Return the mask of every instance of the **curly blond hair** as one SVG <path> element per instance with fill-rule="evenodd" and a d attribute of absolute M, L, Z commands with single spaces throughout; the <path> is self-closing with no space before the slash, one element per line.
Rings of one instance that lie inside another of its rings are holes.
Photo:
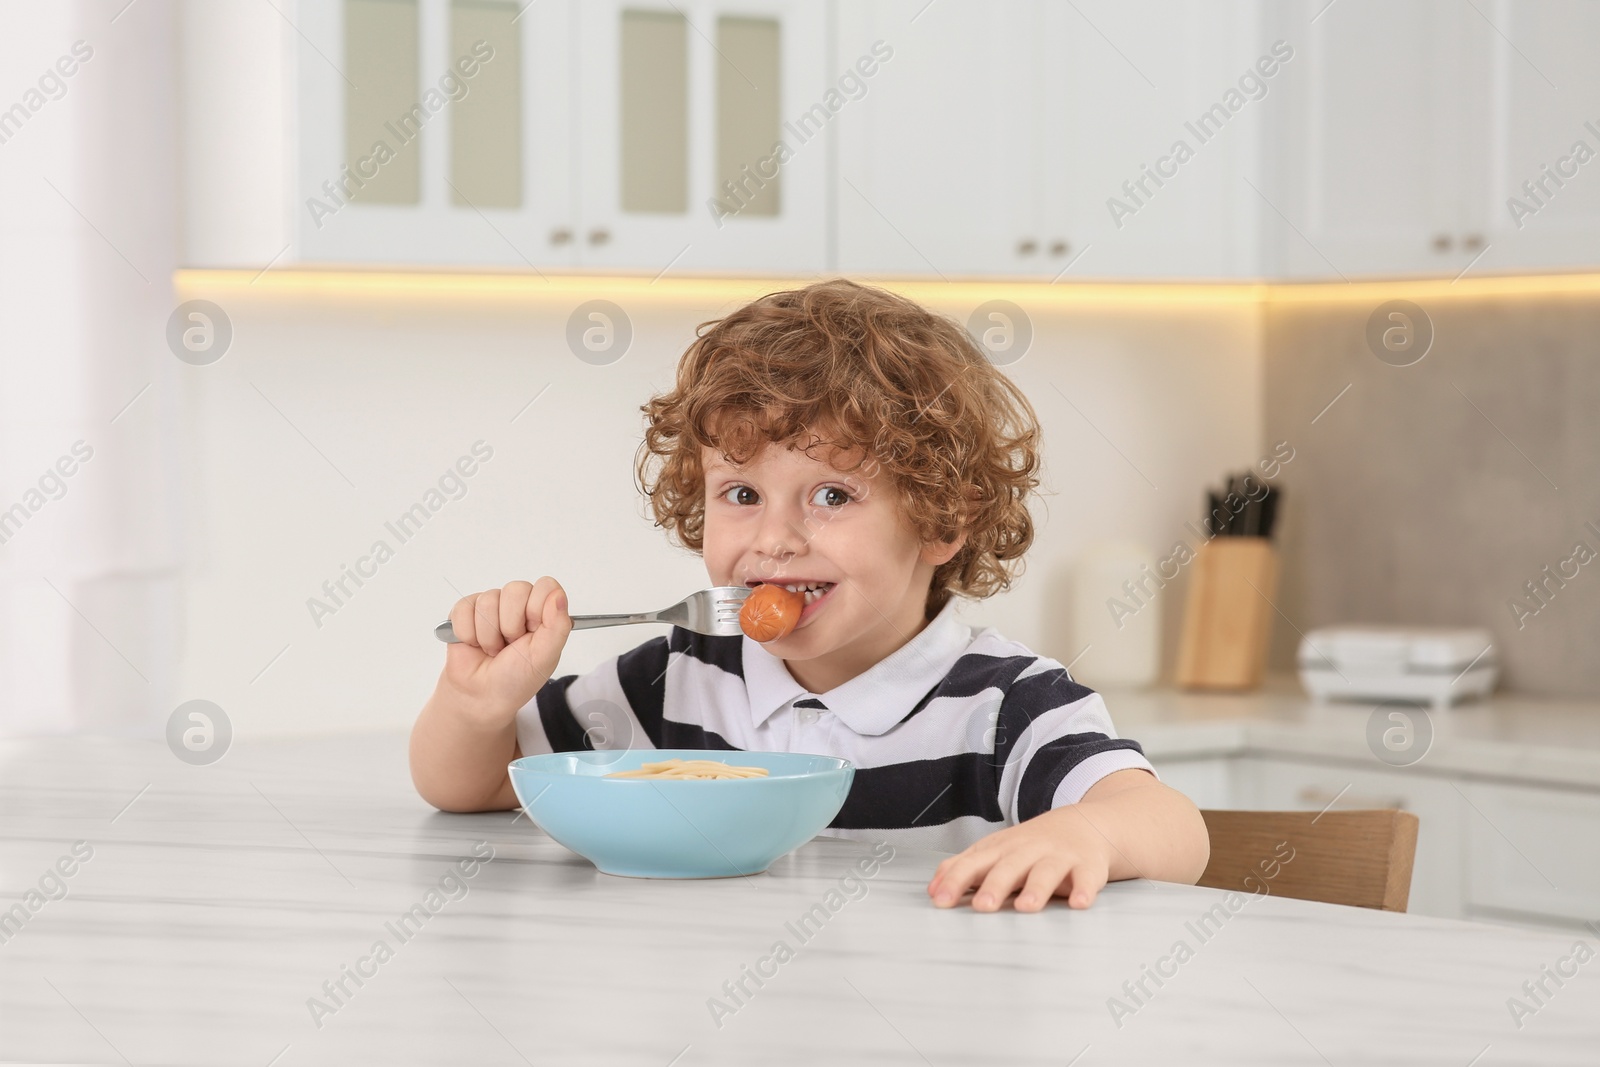
<path fill-rule="evenodd" d="M 812 440 L 862 457 L 849 471 L 870 464 L 889 476 L 907 521 L 923 544 L 951 541 L 964 529 L 968 537 L 956 555 L 935 569 L 924 613 L 930 620 L 954 594 L 980 599 L 1011 587 L 1035 533 L 1027 499 L 1038 485 L 1040 430 L 1032 406 L 1014 383 L 988 360 L 961 326 L 893 293 L 839 279 L 766 295 L 721 319 L 702 323 L 677 368 L 676 387 L 641 406 L 647 426 L 636 460 L 637 485 L 648 498 L 656 523 L 690 551 L 703 552 L 706 499 L 702 447 L 717 448 L 731 463 L 744 464 L 765 444 Z"/>

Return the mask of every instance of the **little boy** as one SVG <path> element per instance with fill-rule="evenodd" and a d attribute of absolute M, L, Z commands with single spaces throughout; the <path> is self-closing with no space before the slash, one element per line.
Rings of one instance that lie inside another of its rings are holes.
<path fill-rule="evenodd" d="M 449 614 L 458 638 L 411 735 L 411 770 L 421 796 L 444 811 L 517 808 L 505 765 L 519 755 L 609 746 L 799 751 L 844 757 L 857 767 L 851 792 L 827 833 L 947 850 L 927 889 L 935 904 L 996 911 L 1015 893 L 1017 911 L 1039 911 L 1053 895 L 1087 908 L 1107 881 L 1137 877 L 1193 883 L 1209 859 L 1208 833 L 1193 803 L 1158 781 L 1136 742 L 1116 737 L 1101 696 L 1073 681 L 1064 667 L 987 628 L 974 631 L 954 614 L 958 596 L 983 598 L 1008 587 L 1034 534 L 1027 501 L 1037 483 L 1039 429 L 1029 402 L 955 324 L 891 293 L 840 280 L 768 295 L 703 328 L 679 364 L 674 390 L 649 400 L 636 473 L 659 525 L 703 558 L 713 587 L 775 582 L 808 592 L 798 627 L 763 646 L 747 636 L 709 637 L 677 627 L 587 672 L 551 680 L 571 626 L 565 590 L 550 576 L 464 597 Z"/>

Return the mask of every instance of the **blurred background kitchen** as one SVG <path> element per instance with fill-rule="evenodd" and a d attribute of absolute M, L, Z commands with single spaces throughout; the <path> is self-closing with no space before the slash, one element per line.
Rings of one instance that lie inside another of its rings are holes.
<path fill-rule="evenodd" d="M 1600 5 L 1560 0 L 1060 3 L 957 0 L 196 0 L 5 1 L 0 17 L 0 733 L 222 737 L 407 729 L 442 661 L 430 630 L 461 594 L 552 573 L 582 613 L 658 608 L 705 584 L 704 566 L 652 527 L 631 476 L 644 400 L 667 387 L 694 328 L 759 294 L 836 274 L 887 285 L 959 320 L 1030 396 L 1046 432 L 1038 537 L 1016 588 L 961 612 L 1072 666 L 1169 778 L 1208 808 L 1408 807 L 1423 817 L 1411 911 L 1568 925 L 1599 914 L 1600 762 L 1600 368 L 1592 340 L 1600 333 Z M 577 673 L 659 631 L 637 627 L 575 633 L 560 671 Z M 1311 701 L 1318 674 L 1345 701 Z"/>

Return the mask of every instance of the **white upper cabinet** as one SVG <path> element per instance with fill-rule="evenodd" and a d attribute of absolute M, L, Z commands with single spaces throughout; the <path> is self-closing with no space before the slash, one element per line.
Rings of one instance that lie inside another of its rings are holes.
<path fill-rule="evenodd" d="M 1600 5 L 1587 0 L 1292 0 L 1232 0 L 1180 5 L 1158 0 L 538 0 L 322 0 L 284 7 L 221 0 L 183 5 L 186 258 L 191 265 L 253 267 L 294 262 L 670 272 L 848 273 L 956 278 L 1316 278 L 1593 268 L 1600 262 L 1600 72 L 1588 51 L 1600 37 Z"/>
<path fill-rule="evenodd" d="M 232 51 L 233 64 L 188 49 L 187 90 L 198 102 L 186 113 L 187 261 L 194 266 L 263 266 L 270 263 L 430 264 L 545 269 L 596 267 L 660 274 L 669 270 L 819 272 L 829 257 L 829 124 L 842 99 L 826 65 L 827 4 L 790 0 L 741 0 L 737 3 L 591 0 L 328 0 L 298 5 L 292 25 L 266 5 L 243 4 L 187 5 L 185 35 Z M 262 83 L 237 76 L 238 69 L 272 71 L 281 62 L 290 73 L 272 84 L 274 107 L 264 105 Z M 271 178 L 226 165 L 243 156 L 258 162 Z"/>
<path fill-rule="evenodd" d="M 579 145 L 581 264 L 657 274 L 670 270 L 822 271 L 828 261 L 826 128 L 840 99 L 826 68 L 826 4 L 796 0 L 658 0 L 585 0 L 579 6 Z"/>
<path fill-rule="evenodd" d="M 1479 17 L 1479 31 L 1487 36 L 1490 49 L 1490 104 L 1482 134 L 1488 165 L 1479 206 L 1487 248 L 1473 273 L 1600 266 L 1600 68 L 1592 55 L 1600 36 L 1600 6 L 1580 0 L 1504 1 L 1481 6 L 1494 27 Z"/>
<path fill-rule="evenodd" d="M 1040 269 L 1037 189 L 1043 180 L 1044 154 L 1034 125 L 1033 40 L 1040 5 L 1024 0 L 995 5 L 969 1 L 871 0 L 839 5 L 835 66 L 857 72 L 860 88 L 835 117 L 838 140 L 838 269 L 847 273 L 953 276 L 983 273 L 1023 274 Z"/>
<path fill-rule="evenodd" d="M 1249 193 L 1238 177 L 1252 159 L 1257 116 L 1227 120 L 1204 145 L 1184 124 L 1220 100 L 1253 59 L 1254 4 L 1245 2 L 1182 10 L 1158 3 L 1068 5 L 1032 0 L 994 4 L 971 0 L 872 0 L 840 6 L 836 61 L 842 66 L 880 41 L 891 56 L 839 120 L 839 268 L 844 271 L 961 275 L 1078 276 L 1238 275 L 1254 273 L 1252 228 L 1240 225 L 1238 206 Z M 1174 162 L 1171 149 L 1182 139 L 1190 145 Z"/>
<path fill-rule="evenodd" d="M 1267 19 L 1296 45 L 1295 76 L 1285 80 L 1285 101 L 1263 150 L 1276 158 L 1276 175 L 1263 188 L 1266 274 L 1295 277 L 1459 271 L 1481 247 L 1482 237 L 1470 218 L 1476 176 L 1484 171 L 1481 137 L 1468 135 L 1481 112 L 1487 45 L 1463 20 L 1476 18 L 1470 7 L 1447 0 L 1343 0 L 1319 12 L 1326 0 L 1310 0 L 1270 11 Z"/>
<path fill-rule="evenodd" d="M 298 188 L 292 229 L 298 259 L 324 262 L 462 264 L 539 267 L 577 263 L 569 80 L 570 32 L 566 9 L 558 4 L 523 5 L 509 0 L 343 0 L 299 6 L 299 28 L 307 40 L 298 51 Z"/>
<path fill-rule="evenodd" d="M 1600 7 L 1575 0 L 1503 0 L 1475 5 L 1436 0 L 1397 4 L 1379 0 L 1344 0 L 1316 15 L 1325 0 L 1268 10 L 1283 32 L 1305 25 L 1306 81 L 1291 85 L 1290 104 L 1263 150 L 1276 164 L 1269 194 L 1283 215 L 1266 217 L 1263 274 L 1282 277 L 1426 273 L 1448 276 L 1596 266 L 1600 258 L 1600 166 L 1587 165 L 1600 151 L 1600 72 L 1588 52 L 1600 35 Z"/>
<path fill-rule="evenodd" d="M 1053 242 L 1066 242 L 1070 277 L 1250 277 L 1259 272 L 1254 243 L 1255 194 L 1245 179 L 1259 183 L 1254 167 L 1269 100 L 1294 71 L 1272 53 L 1272 38 L 1260 34 L 1253 0 L 1180 5 L 1153 0 L 1117 3 L 1081 1 L 1074 4 L 1043 3 L 1039 29 L 1027 44 L 1036 53 L 1038 130 L 1045 147 L 1041 197 L 1045 231 Z M 1055 274 L 1065 265 L 1053 261 L 1048 273 Z"/>

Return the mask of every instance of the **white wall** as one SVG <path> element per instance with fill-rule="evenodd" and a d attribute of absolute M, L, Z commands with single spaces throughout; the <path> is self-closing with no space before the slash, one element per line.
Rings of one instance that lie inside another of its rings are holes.
<path fill-rule="evenodd" d="M 0 146 L 0 509 L 15 518 L 0 546 L 0 733 L 61 732 L 149 733 L 172 699 L 179 569 L 176 457 L 179 367 L 164 344 L 178 244 L 175 103 L 172 4 L 151 0 L 124 9 L 87 1 L 0 6 L 0 108 L 14 119 Z M 62 464 L 79 441 L 88 462 Z M 44 479 L 71 470 L 59 485 Z"/>
<path fill-rule="evenodd" d="M 179 700 L 203 697 L 223 706 L 241 736 L 407 726 L 430 691 L 443 655 L 430 630 L 460 593 L 550 573 L 565 584 L 575 613 L 660 607 L 707 583 L 699 558 L 675 548 L 648 521 L 631 477 L 644 400 L 670 385 L 676 361 L 698 325 L 763 290 L 742 282 L 685 284 L 567 280 L 540 296 L 527 287 L 430 295 L 333 281 L 325 287 L 276 270 L 250 285 L 250 275 L 186 274 L 178 296 L 214 299 L 233 319 L 234 345 L 220 363 L 185 370 L 188 558 Z M 1052 575 L 1090 538 L 1127 536 L 1163 553 L 1200 512 L 1201 487 L 1260 455 L 1261 381 L 1256 305 L 1243 300 L 1195 300 L 1155 305 L 1124 287 L 1091 304 L 1043 288 L 918 287 L 908 291 L 963 321 L 979 300 L 1006 291 L 1032 316 L 1036 337 L 1026 358 L 1008 368 L 1036 406 L 1046 434 L 1048 496 L 1039 502 L 1040 533 L 1025 577 L 1014 591 L 963 612 L 1064 661 L 1075 655 L 1053 609 Z M 563 335 L 570 310 L 593 296 L 613 299 L 630 314 L 636 334 L 626 358 L 608 367 L 591 367 L 570 354 Z M 402 545 L 383 525 L 413 503 L 479 438 L 495 455 L 414 539 Z M 306 601 L 381 537 L 397 552 L 337 613 L 315 624 Z M 574 634 L 559 671 L 581 671 L 666 629 L 635 626 Z M 1093 684 L 1093 652 L 1074 672 Z M 512 417 L 548 384 L 550 389 L 513 424 Z"/>

